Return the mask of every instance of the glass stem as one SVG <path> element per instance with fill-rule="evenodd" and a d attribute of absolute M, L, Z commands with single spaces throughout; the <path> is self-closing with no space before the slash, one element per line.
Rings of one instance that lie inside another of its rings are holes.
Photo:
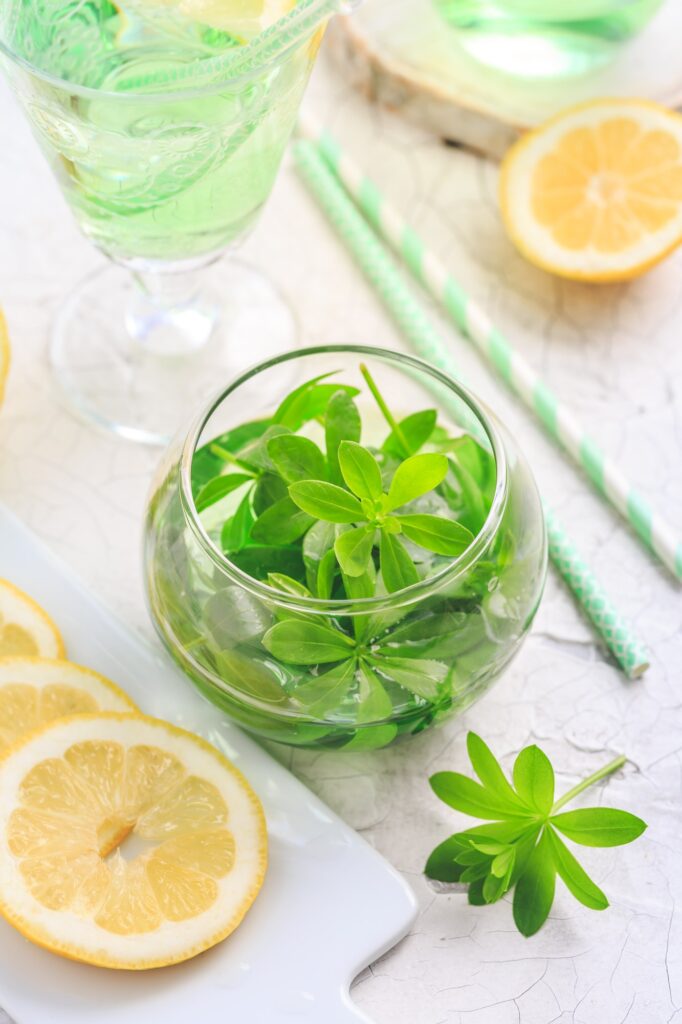
<path fill-rule="evenodd" d="M 602 779 L 610 775 L 619 769 L 627 762 L 627 758 L 623 755 L 621 755 L 599 770 L 580 782 L 561 797 L 554 805 L 551 814 L 555 813 L 579 794 Z"/>
<path fill-rule="evenodd" d="M 137 286 L 136 293 L 125 312 L 125 321 L 129 333 L 150 355 L 175 358 L 192 355 L 204 346 L 212 334 L 218 319 L 218 304 L 205 295 L 201 287 L 201 268 L 179 271 L 134 271 L 133 275 Z"/>

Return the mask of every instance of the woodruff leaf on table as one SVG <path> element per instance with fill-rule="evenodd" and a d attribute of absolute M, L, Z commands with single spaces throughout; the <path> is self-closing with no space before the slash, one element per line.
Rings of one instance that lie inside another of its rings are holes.
<path fill-rule="evenodd" d="M 553 829 L 550 826 L 547 830 L 548 841 L 551 851 L 553 862 L 557 873 L 574 897 L 590 909 L 602 910 L 609 906 L 606 896 L 598 886 L 592 881 L 579 863 Z"/>
<path fill-rule="evenodd" d="M 520 807 L 517 803 L 507 800 L 466 776 L 459 773 L 445 771 L 434 774 L 430 779 L 432 789 L 440 799 L 454 809 L 468 815 L 495 821 L 503 821 L 513 817 L 525 818 L 530 816 L 526 808 Z"/>
<path fill-rule="evenodd" d="M 516 807 L 520 810 L 525 810 L 523 803 L 510 784 L 497 760 L 488 746 L 480 737 L 473 732 L 469 732 L 467 736 L 467 751 L 473 768 L 482 784 L 488 791 L 496 794 L 505 804 Z"/>
<path fill-rule="evenodd" d="M 514 786 L 519 796 L 529 807 L 542 814 L 548 814 L 554 802 L 554 774 L 552 766 L 545 754 L 535 745 L 530 745 L 520 752 L 514 764 L 513 771 Z"/>
<path fill-rule="evenodd" d="M 462 841 L 458 835 L 453 835 L 438 845 L 431 853 L 426 863 L 425 870 L 427 877 L 438 881 L 455 883 L 460 881 L 464 866 L 456 861 L 456 856 L 468 849 L 468 845 Z"/>
<path fill-rule="evenodd" d="M 559 813 L 560 808 L 589 786 L 621 767 L 625 759 L 620 757 L 573 788 L 554 804 L 554 769 L 545 754 L 534 744 L 523 749 L 515 760 L 512 785 L 489 748 L 480 737 L 470 732 L 467 738 L 468 755 L 481 783 L 455 772 L 440 772 L 430 778 L 432 789 L 441 800 L 462 813 L 489 820 L 486 824 L 455 834 L 437 846 L 426 862 L 426 876 L 441 882 L 459 882 L 468 885 L 469 902 L 475 905 L 492 904 L 513 889 L 513 916 L 518 930 L 527 937 L 534 935 L 546 921 L 554 899 L 557 873 L 573 896 L 589 909 L 602 910 L 609 905 L 606 897 L 558 835 L 556 828 L 575 841 L 594 846 L 613 846 L 631 842 L 643 832 L 647 825 L 631 813 L 611 808 L 588 808 Z"/>
<path fill-rule="evenodd" d="M 544 832 L 537 845 L 533 850 L 523 871 L 514 888 L 513 911 L 514 921 L 519 931 L 526 937 L 534 935 L 544 924 L 549 914 L 554 899 L 556 872 L 547 836 Z"/>
<path fill-rule="evenodd" d="M 551 823 L 571 840 L 582 845 L 597 847 L 612 847 L 631 842 L 640 836 L 646 828 L 646 824 L 639 818 L 625 811 L 609 808 L 596 807 L 594 808 L 584 808 L 551 816 Z"/>

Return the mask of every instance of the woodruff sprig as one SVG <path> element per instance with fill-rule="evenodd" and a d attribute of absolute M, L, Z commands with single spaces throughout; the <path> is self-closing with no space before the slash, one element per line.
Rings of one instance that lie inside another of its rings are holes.
<path fill-rule="evenodd" d="M 335 538 L 334 550 L 342 571 L 349 577 L 360 577 L 366 572 L 378 531 L 380 571 L 388 593 L 400 590 L 419 581 L 420 576 L 407 550 L 399 538 L 400 533 L 420 546 L 438 554 L 458 557 L 474 539 L 470 531 L 457 522 L 429 514 L 397 512 L 397 510 L 438 487 L 446 477 L 449 464 L 444 454 L 427 453 L 410 456 L 399 464 L 393 475 L 388 491 L 384 493 L 380 465 L 371 452 L 356 442 L 343 440 L 338 448 L 338 461 L 347 489 L 318 479 L 305 479 L 289 485 L 289 496 L 297 506 L 309 515 L 320 520 L 352 527 Z"/>
<path fill-rule="evenodd" d="M 630 843 L 642 834 L 647 824 L 627 811 L 601 807 L 584 808 L 560 813 L 562 807 L 587 788 L 622 767 L 627 758 L 620 756 L 555 800 L 554 769 L 545 754 L 534 744 L 523 749 L 515 760 L 512 786 L 495 757 L 483 740 L 471 731 L 467 738 L 467 751 L 480 783 L 456 772 L 441 772 L 431 776 L 430 783 L 436 795 L 450 807 L 489 823 L 452 835 L 432 852 L 425 867 L 426 876 L 439 882 L 468 884 L 468 901 L 474 905 L 494 904 L 513 888 L 513 916 L 517 927 L 524 936 L 534 935 L 546 921 L 554 899 L 557 874 L 575 898 L 591 909 L 604 910 L 609 902 L 600 888 L 593 882 L 560 837 L 559 832 L 577 844 L 595 847 L 610 847 Z"/>

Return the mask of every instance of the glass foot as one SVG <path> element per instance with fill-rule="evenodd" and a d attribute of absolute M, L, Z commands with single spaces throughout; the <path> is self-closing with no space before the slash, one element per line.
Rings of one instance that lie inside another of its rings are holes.
<path fill-rule="evenodd" d="M 255 363 L 297 347 L 298 329 L 292 310 L 269 280 L 250 266 L 237 261 L 216 262 L 190 279 L 182 275 L 154 275 L 154 292 L 149 289 L 150 277 L 136 277 L 127 269 L 111 264 L 86 279 L 67 300 L 59 312 L 52 334 L 50 356 L 51 369 L 68 406 L 83 419 L 107 431 L 138 443 L 165 445 L 179 428 L 236 374 Z M 179 292 L 178 280 L 186 287 Z"/>

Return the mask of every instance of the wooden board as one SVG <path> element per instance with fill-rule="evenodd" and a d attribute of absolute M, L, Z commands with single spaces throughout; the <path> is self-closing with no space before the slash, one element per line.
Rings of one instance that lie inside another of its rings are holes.
<path fill-rule="evenodd" d="M 519 133 L 570 104 L 598 96 L 636 96 L 654 99 L 671 106 L 682 106 L 682 0 L 667 0 L 645 30 L 622 48 L 614 62 L 588 75 L 555 81 L 541 80 L 522 82 L 479 65 L 460 48 L 455 31 L 449 30 L 429 0 L 369 0 L 351 17 L 336 19 L 329 44 L 345 75 L 372 100 L 398 112 L 444 138 L 498 158 Z"/>

